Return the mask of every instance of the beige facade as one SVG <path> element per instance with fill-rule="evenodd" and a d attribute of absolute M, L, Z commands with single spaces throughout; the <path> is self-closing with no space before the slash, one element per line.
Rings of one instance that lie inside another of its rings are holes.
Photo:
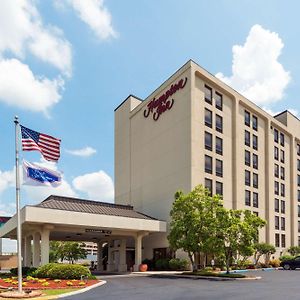
<path fill-rule="evenodd" d="M 131 95 L 115 110 L 115 200 L 117 204 L 131 204 L 137 210 L 162 220 L 169 221 L 169 214 L 173 201 L 174 193 L 179 189 L 188 192 L 199 184 L 211 186 L 213 193 L 222 193 L 225 207 L 230 208 L 251 210 L 267 221 L 268 225 L 260 233 L 260 240 L 276 245 L 278 255 L 290 246 L 299 244 L 299 232 L 300 176 L 300 121 L 287 111 L 273 117 L 192 61 L 189 61 L 143 101 Z M 144 258 L 152 258 L 155 249 L 168 247 L 167 234 L 162 233 L 144 239 Z"/>

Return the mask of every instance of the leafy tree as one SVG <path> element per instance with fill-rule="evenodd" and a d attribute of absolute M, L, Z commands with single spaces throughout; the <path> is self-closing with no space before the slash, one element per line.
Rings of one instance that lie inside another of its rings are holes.
<path fill-rule="evenodd" d="M 300 254 L 300 246 L 291 246 L 288 250 L 288 251 L 292 256 L 296 256 L 296 255 Z"/>
<path fill-rule="evenodd" d="M 276 248 L 272 245 L 267 243 L 256 243 L 254 246 L 255 251 L 254 255 L 255 265 L 257 265 L 261 256 L 264 255 L 265 255 L 265 264 L 268 264 L 270 259 L 271 254 L 275 253 L 276 252 Z"/>

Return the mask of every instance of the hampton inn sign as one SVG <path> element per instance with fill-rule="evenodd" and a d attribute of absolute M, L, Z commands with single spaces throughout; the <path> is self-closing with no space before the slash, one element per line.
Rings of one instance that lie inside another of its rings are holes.
<path fill-rule="evenodd" d="M 157 121 L 162 113 L 163 113 L 167 110 L 169 110 L 173 107 L 174 103 L 174 99 L 169 97 L 174 95 L 177 91 L 184 88 L 187 82 L 187 78 L 185 76 L 185 79 L 181 79 L 176 83 L 171 85 L 171 86 L 165 93 L 161 95 L 158 99 L 154 98 L 147 104 L 147 108 L 144 111 L 144 117 L 147 119 L 151 112 L 154 121 Z"/>

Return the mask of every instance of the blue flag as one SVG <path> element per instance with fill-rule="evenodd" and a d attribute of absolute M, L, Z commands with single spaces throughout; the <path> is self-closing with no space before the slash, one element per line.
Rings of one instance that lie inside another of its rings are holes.
<path fill-rule="evenodd" d="M 36 164 L 30 163 L 24 160 L 23 163 L 23 184 L 25 185 L 42 186 L 48 186 L 55 187 L 61 184 L 62 178 L 60 173 L 40 166 Z"/>

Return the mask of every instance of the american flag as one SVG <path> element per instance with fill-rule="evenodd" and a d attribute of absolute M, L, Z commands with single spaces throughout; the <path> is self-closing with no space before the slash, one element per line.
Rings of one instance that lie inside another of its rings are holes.
<path fill-rule="evenodd" d="M 40 152 L 46 160 L 51 161 L 58 161 L 58 160 L 60 156 L 60 146 L 61 140 L 45 134 L 37 132 L 20 125 L 21 126 L 22 142 L 22 147 L 23 151 L 32 151 L 36 150 Z"/>

